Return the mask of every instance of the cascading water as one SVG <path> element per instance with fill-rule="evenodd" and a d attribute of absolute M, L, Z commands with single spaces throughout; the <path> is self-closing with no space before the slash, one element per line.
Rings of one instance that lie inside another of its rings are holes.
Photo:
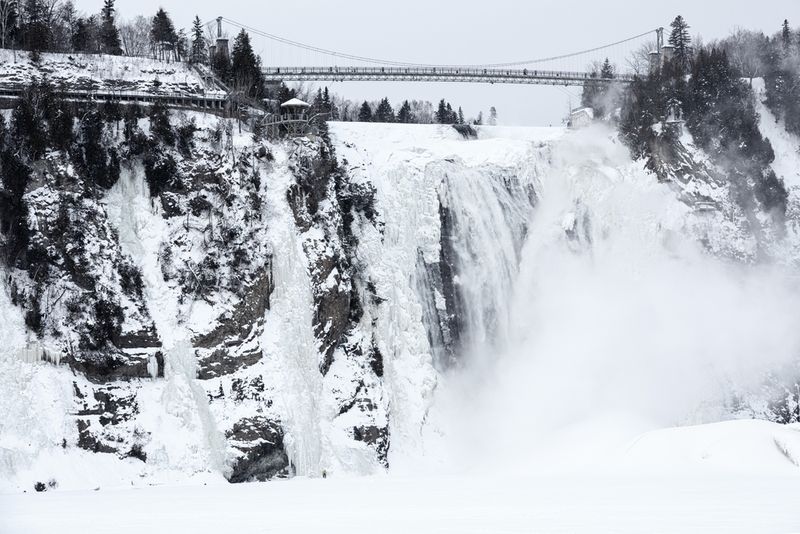
<path fill-rule="evenodd" d="M 432 174 L 442 176 L 440 197 L 442 218 L 442 259 L 452 270 L 454 312 L 459 333 L 457 350 L 465 353 L 502 347 L 509 334 L 509 303 L 517 278 L 521 252 L 528 230 L 528 222 L 532 214 L 536 199 L 534 186 L 529 177 L 517 174 L 514 170 L 491 166 L 469 168 L 446 162 L 433 166 Z"/>
<path fill-rule="evenodd" d="M 568 135 L 554 144 L 550 166 L 538 174 L 535 184 L 536 205 L 520 223 L 519 191 L 494 188 L 491 174 L 474 182 L 482 188 L 478 194 L 452 175 L 446 182 L 448 204 L 459 223 L 452 225 L 459 275 L 469 282 L 459 285 L 472 357 L 467 366 L 450 376 L 450 384 L 437 399 L 437 422 L 445 427 L 450 456 L 458 462 L 490 468 L 552 467 L 560 457 L 571 465 L 598 460 L 603 449 L 616 449 L 643 431 L 689 422 L 710 422 L 737 416 L 732 407 L 734 396 L 760 391 L 768 372 L 795 361 L 800 351 L 800 333 L 795 329 L 800 295 L 785 272 L 772 266 L 732 264 L 707 254 L 692 231 L 693 210 L 676 198 L 676 194 L 634 162 L 610 132 L 593 130 Z"/>

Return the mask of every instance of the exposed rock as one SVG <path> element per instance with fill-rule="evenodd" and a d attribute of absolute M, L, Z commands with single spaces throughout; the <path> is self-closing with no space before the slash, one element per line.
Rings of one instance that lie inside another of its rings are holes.
<path fill-rule="evenodd" d="M 78 447 L 91 452 L 98 453 L 116 453 L 117 450 L 107 445 L 100 440 L 92 433 L 90 429 L 92 426 L 90 421 L 81 419 L 77 419 L 77 425 L 79 438 L 78 441 Z"/>
<path fill-rule="evenodd" d="M 151 377 L 149 369 L 149 357 L 145 355 L 129 355 L 123 352 L 110 349 L 100 352 L 84 351 L 68 356 L 66 361 L 73 370 L 82 374 L 94 383 L 104 383 L 117 380 L 128 380 L 138 378 L 146 379 Z M 163 364 L 161 370 L 163 376 Z"/>
<path fill-rule="evenodd" d="M 150 324 L 148 328 L 133 332 L 124 332 L 114 340 L 115 346 L 121 349 L 138 349 L 161 348 L 162 344 L 154 326 Z"/>
<path fill-rule="evenodd" d="M 242 453 L 236 461 L 229 479 L 233 483 L 240 483 L 252 481 L 265 481 L 278 476 L 285 476 L 289 474 L 290 470 L 289 460 L 284 448 L 283 439 L 283 432 L 279 425 L 263 417 L 254 417 L 241 420 L 234 424 L 233 429 L 227 433 L 227 437 L 232 445 Z"/>
<path fill-rule="evenodd" d="M 263 317 L 270 308 L 270 298 L 274 288 L 272 275 L 271 262 L 267 262 L 269 267 L 259 274 L 253 283 L 244 292 L 243 296 L 233 311 L 220 318 L 218 326 L 210 332 L 195 337 L 193 343 L 197 350 L 200 365 L 198 377 L 204 380 L 232 374 L 241 369 L 254 365 L 263 357 L 258 338 L 263 331 Z"/>
<path fill-rule="evenodd" d="M 355 427 L 353 430 L 353 437 L 356 441 L 360 441 L 372 446 L 376 449 L 379 461 L 386 467 L 388 467 L 388 455 L 390 444 L 388 427 L 381 427 L 369 426 L 367 427 Z"/>

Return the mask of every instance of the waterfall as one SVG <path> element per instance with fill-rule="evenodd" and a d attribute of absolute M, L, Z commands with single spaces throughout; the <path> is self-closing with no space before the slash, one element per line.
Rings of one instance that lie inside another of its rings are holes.
<path fill-rule="evenodd" d="M 442 263 L 446 264 L 452 279 L 452 295 L 448 295 L 459 333 L 456 349 L 462 353 L 502 346 L 509 335 L 510 317 L 510 302 L 519 271 L 520 256 L 528 231 L 528 225 L 536 200 L 533 182 L 519 169 L 506 169 L 495 166 L 467 167 L 450 162 L 443 162 L 431 166 L 430 173 L 441 178 L 440 192 L 442 229 Z"/>
<path fill-rule="evenodd" d="M 478 197 L 448 179 L 447 200 L 460 222 L 453 225 L 460 276 L 469 281 L 461 290 L 472 355 L 468 365 L 451 376 L 450 387 L 437 398 L 437 421 L 445 425 L 450 455 L 470 465 L 514 469 L 530 464 L 540 467 L 562 458 L 566 462 L 599 461 L 603 447 L 620 447 L 639 433 L 668 426 L 736 417 L 734 396 L 758 393 L 770 371 L 789 365 L 800 352 L 800 337 L 796 325 L 800 294 L 785 271 L 775 266 L 732 264 L 705 251 L 689 223 L 694 213 L 671 189 L 630 159 L 627 150 L 603 130 L 568 135 L 554 144 L 548 167 L 540 170 L 534 183 L 536 202 L 522 232 L 513 233 L 518 224 L 503 224 L 494 207 L 515 222 L 518 197 L 506 196 L 502 190 L 490 190 L 491 176 L 484 176 Z"/>

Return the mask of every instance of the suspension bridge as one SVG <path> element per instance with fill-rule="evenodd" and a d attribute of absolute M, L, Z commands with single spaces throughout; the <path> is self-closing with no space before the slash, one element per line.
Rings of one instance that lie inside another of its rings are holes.
<path fill-rule="evenodd" d="M 396 61 L 363 56 L 326 49 L 281 37 L 224 17 L 220 17 L 206 24 L 210 35 L 217 35 L 211 53 L 229 53 L 229 36 L 245 29 L 253 39 L 260 39 L 264 78 L 269 82 L 343 82 L 347 81 L 394 82 L 454 82 L 467 83 L 583 86 L 587 84 L 631 83 L 637 75 L 646 74 L 651 62 L 659 60 L 663 46 L 663 28 L 655 29 L 611 43 L 576 52 L 519 61 L 479 64 L 430 64 Z M 615 66 L 614 78 L 600 77 L 600 66 L 607 59 Z"/>

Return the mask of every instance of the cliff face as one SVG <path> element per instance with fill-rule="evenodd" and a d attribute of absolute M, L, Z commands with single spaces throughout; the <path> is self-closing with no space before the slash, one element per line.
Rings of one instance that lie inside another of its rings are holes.
<path fill-rule="evenodd" d="M 753 262 L 765 249 L 788 264 L 798 258 L 795 217 L 778 231 L 767 213 L 746 212 L 735 200 L 735 193 L 685 136 L 655 176 L 631 160 L 610 129 L 568 133 L 559 129 L 483 129 L 476 140 L 466 140 L 446 127 L 333 124 L 320 138 L 257 142 L 227 121 L 196 115 L 197 131 L 188 145 L 161 143 L 139 151 L 113 123 L 105 126 L 103 142 L 121 155 L 120 174 L 114 185 L 87 194 L 86 178 L 66 153 L 53 150 L 36 161 L 23 196 L 29 239 L 4 275 L 0 410 L 10 415 L 1 422 L 0 471 L 10 487 L 25 489 L 52 478 L 64 488 L 142 480 L 146 483 L 206 476 L 242 482 L 283 476 L 378 472 L 390 465 L 402 469 L 430 447 L 442 425 L 432 408 L 437 390 L 447 390 L 450 370 L 489 363 L 532 332 L 521 320 L 536 303 L 519 300 L 544 268 L 531 260 L 531 252 L 601 259 L 616 236 L 649 231 L 647 243 L 697 243 L 713 256 Z M 651 204 L 622 213 L 620 194 Z M 143 118 L 135 127 L 149 133 L 155 126 Z M 190 117 L 171 117 L 176 130 Z M 776 419 L 777 408 L 758 413 Z"/>

